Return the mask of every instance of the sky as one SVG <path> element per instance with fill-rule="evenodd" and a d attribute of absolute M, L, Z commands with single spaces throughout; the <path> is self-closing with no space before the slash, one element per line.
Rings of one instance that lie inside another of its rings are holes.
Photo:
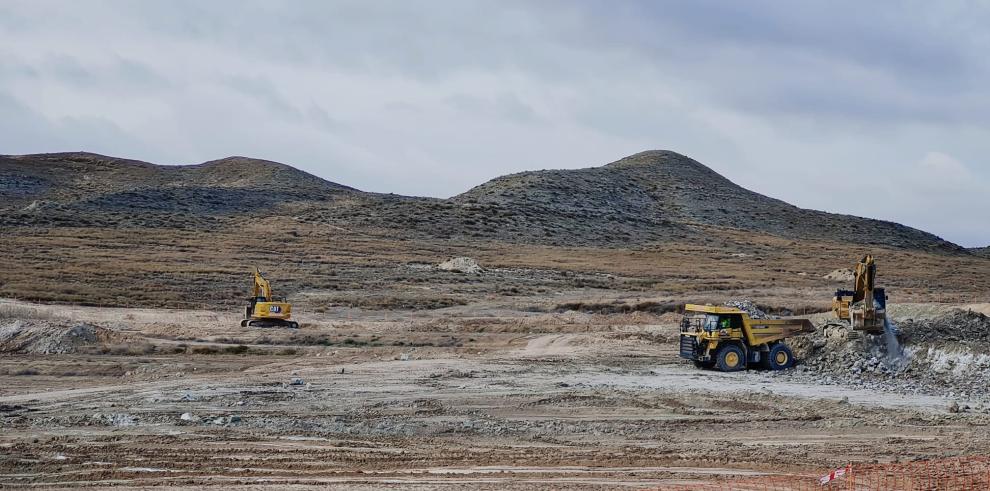
<path fill-rule="evenodd" d="M 0 154 L 87 151 L 163 164 L 192 164 L 238 154 L 283 162 L 332 181 L 370 191 L 448 198 L 498 175 L 527 170 L 595 167 L 650 148 L 672 150 L 696 159 L 743 186 L 802 207 L 889 220 L 920 228 L 965 246 L 990 246 L 990 28 L 990 3 L 983 1 L 622 1 L 545 0 L 265 1 L 87 1 L 5 0 L 0 3 Z"/>

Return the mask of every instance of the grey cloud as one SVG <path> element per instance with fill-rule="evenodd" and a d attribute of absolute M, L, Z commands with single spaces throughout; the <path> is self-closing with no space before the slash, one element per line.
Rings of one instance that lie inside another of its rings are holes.
<path fill-rule="evenodd" d="M 286 100 L 281 94 L 276 86 L 267 78 L 255 76 L 233 76 L 226 79 L 226 86 L 239 92 L 262 104 L 267 110 L 282 118 L 297 122 L 303 120 L 303 114 L 301 110 Z"/>
<path fill-rule="evenodd" d="M 4 60 L 0 65 L 0 79 L 15 81 L 27 79 L 28 81 L 53 80 L 81 89 L 118 92 L 125 91 L 153 92 L 167 88 L 174 84 L 147 64 L 135 60 L 116 56 L 98 64 L 85 64 L 73 56 L 63 53 L 52 53 L 32 62 L 8 52 L 0 52 Z"/>
<path fill-rule="evenodd" d="M 39 71 L 31 65 L 22 61 L 11 55 L 3 53 L 0 53 L 4 60 L 0 65 L 0 79 L 10 80 L 27 79 L 37 79 L 40 75 Z"/>
<path fill-rule="evenodd" d="M 328 131 L 340 131 L 346 128 L 345 124 L 331 116 L 329 112 L 322 107 L 316 104 L 311 104 L 306 111 L 306 115 L 309 121 L 321 128 Z"/>
<path fill-rule="evenodd" d="M 514 94 L 505 92 L 483 97 L 460 93 L 449 96 L 445 99 L 445 103 L 456 111 L 468 117 L 494 118 L 503 118 L 522 124 L 537 122 L 538 118 L 533 108 Z"/>
<path fill-rule="evenodd" d="M 148 146 L 122 129 L 117 124 L 104 118 L 96 117 L 70 117 L 52 120 L 41 115 L 32 110 L 24 103 L 7 94 L 0 92 L 0 140 L 1 153 L 32 153 L 83 150 L 126 156 L 138 156 L 151 153 Z"/>
<path fill-rule="evenodd" d="M 951 3 L 927 4 L 898 9 L 886 4 L 854 2 L 698 2 L 630 2 L 616 15 L 606 14 L 612 7 L 604 3 L 592 3 L 593 19 L 602 19 L 606 28 L 592 31 L 593 40 L 579 39 L 588 47 L 592 42 L 618 52 L 628 51 L 668 73 L 686 79 L 688 90 L 703 92 L 708 97 L 725 99 L 745 111 L 769 110 L 814 115 L 825 109 L 838 118 L 856 119 L 865 113 L 876 121 L 934 118 L 984 124 L 987 106 L 982 80 L 990 79 L 990 66 L 984 54 L 990 45 L 981 33 L 989 15 L 975 9 L 958 13 Z M 962 112 L 952 99 L 963 96 L 980 104 Z M 953 17 L 950 25 L 940 18 Z M 900 98 L 890 102 L 892 92 Z"/>

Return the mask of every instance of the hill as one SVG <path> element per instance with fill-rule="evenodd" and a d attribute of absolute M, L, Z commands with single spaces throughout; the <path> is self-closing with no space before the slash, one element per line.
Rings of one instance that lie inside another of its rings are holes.
<path fill-rule="evenodd" d="M 165 166 L 86 153 L 68 153 L 0 157 L 0 221 L 5 245 L 0 252 L 0 296 L 42 301 L 104 305 L 185 307 L 192 305 L 239 307 L 253 266 L 274 272 L 280 294 L 307 294 L 312 309 L 339 306 L 439 308 L 463 303 L 480 294 L 511 297 L 571 291 L 643 291 L 675 296 L 749 294 L 769 288 L 800 289 L 790 300 L 829 297 L 836 284 L 823 279 L 831 270 L 846 268 L 867 250 L 881 258 L 883 283 L 901 298 L 928 299 L 933 277 L 957 300 L 983 299 L 990 288 L 990 261 L 922 231 L 891 223 L 802 209 L 741 188 L 698 162 L 671 152 L 644 152 L 598 168 L 526 172 L 497 178 L 448 200 L 363 192 L 271 161 L 234 157 L 189 166 Z M 473 277 L 440 271 L 428 266 L 456 256 L 474 256 L 487 270 Z"/>
<path fill-rule="evenodd" d="M 280 163 L 242 157 L 231 157 L 191 166 L 165 166 L 86 153 L 66 153 L 0 157 L 0 194 L 6 201 L 2 222 L 10 225 L 211 228 L 219 221 L 264 216 L 292 216 L 294 220 L 351 229 L 389 230 L 394 234 L 420 238 L 484 239 L 533 244 L 599 246 L 710 240 L 722 227 L 792 239 L 821 240 L 909 249 L 962 253 L 964 249 L 925 232 L 894 223 L 803 209 L 744 189 L 696 161 L 671 151 L 646 151 L 597 168 L 535 171 L 499 177 L 448 200 L 368 193 L 322 179 Z"/>
<path fill-rule="evenodd" d="M 160 226 L 173 222 L 181 228 L 210 225 L 215 218 L 227 216 L 264 216 L 278 213 L 277 209 L 292 202 L 325 202 L 337 195 L 355 192 L 351 188 L 330 182 L 280 163 L 242 157 L 231 157 L 190 166 L 166 166 L 87 153 L 55 153 L 20 156 L 0 156 L 0 195 L 6 203 L 3 223 L 62 226 Z"/>
<path fill-rule="evenodd" d="M 934 235 L 896 223 L 803 209 L 740 187 L 697 161 L 670 151 L 649 151 L 633 155 L 601 167 L 575 170 L 556 170 L 525 172 L 497 178 L 454 198 L 455 202 L 518 210 L 529 216 L 548 216 L 576 227 L 594 228 L 604 235 L 614 233 L 614 227 L 630 224 L 629 239 L 635 242 L 658 240 L 678 229 L 690 229 L 698 225 L 730 228 L 788 238 L 824 240 L 910 249 L 939 250 L 961 252 L 961 248 Z"/>

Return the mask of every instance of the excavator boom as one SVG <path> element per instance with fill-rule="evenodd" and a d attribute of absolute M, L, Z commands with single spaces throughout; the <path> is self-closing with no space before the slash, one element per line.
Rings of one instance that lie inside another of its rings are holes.
<path fill-rule="evenodd" d="M 873 256 L 868 254 L 857 263 L 855 272 L 854 287 L 854 302 L 864 301 L 872 302 L 872 295 L 874 288 L 874 284 L 876 273 L 876 266 Z"/>
<path fill-rule="evenodd" d="M 259 269 L 255 268 L 253 291 L 253 296 L 259 299 L 263 299 L 266 301 L 271 301 L 272 297 L 270 282 L 264 278 Z"/>

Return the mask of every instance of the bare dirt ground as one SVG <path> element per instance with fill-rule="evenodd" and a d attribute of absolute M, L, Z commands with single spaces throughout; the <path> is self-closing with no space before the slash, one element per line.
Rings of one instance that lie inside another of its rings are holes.
<path fill-rule="evenodd" d="M 677 315 L 640 312 L 604 314 L 521 311 L 495 299 L 429 311 L 330 309 L 323 313 L 301 312 L 299 331 L 243 329 L 232 312 L 49 306 L 0 300 L 0 328 L 46 333 L 58 326 L 102 334 L 43 340 L 50 346 L 72 343 L 71 353 L 7 352 L 0 360 L 0 487 L 142 489 L 161 486 L 195 489 L 374 489 L 386 488 L 445 489 L 640 488 L 715 481 L 731 476 L 809 475 L 851 462 L 892 462 L 981 453 L 990 447 L 990 415 L 982 395 L 953 396 L 930 392 L 884 392 L 861 386 L 821 383 L 811 374 L 785 376 L 757 371 L 729 374 L 699 370 L 676 357 Z M 935 316 L 952 306 L 915 304 L 898 308 L 913 317 Z M 950 413 L 951 403 L 970 409 Z"/>

